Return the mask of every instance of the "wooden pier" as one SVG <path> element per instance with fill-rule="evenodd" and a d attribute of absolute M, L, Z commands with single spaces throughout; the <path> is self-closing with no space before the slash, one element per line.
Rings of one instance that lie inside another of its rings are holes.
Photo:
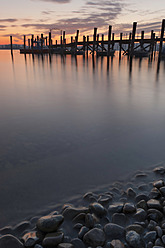
<path fill-rule="evenodd" d="M 156 51 L 157 44 L 159 44 L 159 57 L 162 57 L 163 43 L 165 40 L 164 36 L 165 26 L 165 19 L 163 19 L 161 29 L 161 36 L 156 38 L 154 31 L 155 30 L 151 30 L 151 34 L 150 38 L 145 38 L 145 34 L 144 31 L 141 31 L 141 38 L 136 38 L 137 21 L 133 23 L 132 31 L 129 33 L 129 37 L 124 39 L 123 37 L 123 33 L 120 33 L 120 38 L 115 40 L 115 35 L 112 31 L 112 26 L 109 26 L 108 34 L 108 38 L 106 41 L 104 38 L 104 34 L 102 34 L 101 39 L 96 27 L 94 29 L 93 39 L 90 40 L 89 36 L 83 36 L 83 40 L 79 42 L 79 30 L 77 30 L 75 37 L 71 36 L 71 42 L 66 43 L 66 32 L 64 31 L 60 38 L 60 43 L 59 45 L 57 39 L 53 45 L 52 35 L 49 31 L 49 36 L 44 37 L 41 33 L 41 37 L 37 36 L 34 40 L 34 35 L 31 36 L 31 39 L 28 39 L 28 46 L 26 46 L 26 37 L 24 34 L 24 48 L 20 49 L 20 53 L 26 54 L 28 53 L 37 54 L 52 53 L 66 55 L 64 54 L 79 55 L 84 55 L 89 52 L 93 55 L 102 56 L 113 56 L 115 53 L 115 45 L 118 44 L 119 52 L 119 56 L 123 55 L 127 55 L 131 57 L 136 56 L 138 57 L 153 56 L 153 52 Z M 11 51 L 12 49 L 12 37 L 10 37 L 11 43 Z"/>

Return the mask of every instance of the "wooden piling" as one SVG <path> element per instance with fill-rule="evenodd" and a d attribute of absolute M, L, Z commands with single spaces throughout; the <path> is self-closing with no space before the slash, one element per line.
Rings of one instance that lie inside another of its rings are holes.
<path fill-rule="evenodd" d="M 34 43 L 34 35 L 32 33 L 31 42 L 31 48 L 33 51 Z"/>
<path fill-rule="evenodd" d="M 87 50 L 86 49 L 86 36 L 83 36 L 83 51 Z"/>
<path fill-rule="evenodd" d="M 49 32 L 49 50 L 51 46 L 51 32 Z"/>
<path fill-rule="evenodd" d="M 65 31 L 63 31 L 63 44 L 65 44 Z"/>
<path fill-rule="evenodd" d="M 41 34 L 41 50 L 43 50 L 43 34 Z"/>
<path fill-rule="evenodd" d="M 114 39 L 114 35 L 116 34 L 112 33 L 112 51 L 114 48 L 114 43 L 115 45 Z"/>
<path fill-rule="evenodd" d="M 11 53 L 13 53 L 13 47 L 12 40 L 12 36 L 10 36 L 10 43 Z"/>
<path fill-rule="evenodd" d="M 26 49 L 26 35 L 24 35 L 24 49 Z"/>
<path fill-rule="evenodd" d="M 135 38 L 136 32 L 137 22 L 133 22 L 133 27 L 132 34 L 131 47 L 131 51 L 130 55 L 133 56 L 134 46 Z"/>
<path fill-rule="evenodd" d="M 141 48 L 143 48 L 144 42 L 144 31 L 141 31 L 141 40 L 140 44 Z"/>
<path fill-rule="evenodd" d="M 94 28 L 93 42 L 93 56 L 95 52 L 96 40 L 97 32 L 97 28 Z"/>
<path fill-rule="evenodd" d="M 45 39 L 46 39 L 46 47 L 48 45 L 47 40 L 47 35 Z"/>
<path fill-rule="evenodd" d="M 161 56 L 163 43 L 164 34 L 165 24 L 165 19 L 163 19 L 162 22 L 161 35 L 160 40 L 159 53 L 159 59 Z"/>
<path fill-rule="evenodd" d="M 61 34 L 60 39 L 61 48 L 63 48 L 63 38 Z"/>
<path fill-rule="evenodd" d="M 108 55 L 107 53 L 108 57 L 110 53 L 110 46 L 111 38 L 112 26 L 109 26 L 108 37 Z"/>
<path fill-rule="evenodd" d="M 89 42 L 89 36 L 87 36 L 87 47 L 86 45 L 87 54 L 88 56 L 88 52 Z"/>
<path fill-rule="evenodd" d="M 30 50 L 30 39 L 28 39 L 28 47 Z"/>
<path fill-rule="evenodd" d="M 98 52 L 99 42 L 99 34 L 97 34 L 97 50 Z"/>
<path fill-rule="evenodd" d="M 122 44 L 122 39 L 123 33 L 120 33 L 120 42 L 119 47 L 120 45 L 119 54 L 120 59 L 121 58 Z"/>
<path fill-rule="evenodd" d="M 102 53 L 104 50 L 104 34 L 102 34 L 102 44 L 101 42 L 102 49 Z"/>

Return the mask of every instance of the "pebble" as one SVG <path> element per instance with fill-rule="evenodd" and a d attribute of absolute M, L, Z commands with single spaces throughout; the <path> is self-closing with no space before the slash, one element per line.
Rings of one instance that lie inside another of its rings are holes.
<path fill-rule="evenodd" d="M 74 239 L 70 242 L 73 244 L 74 248 L 85 248 L 85 246 L 82 240 L 77 238 Z"/>
<path fill-rule="evenodd" d="M 127 219 L 125 214 L 121 213 L 116 213 L 112 215 L 112 223 L 119 224 L 117 225 L 125 226 L 126 224 Z"/>
<path fill-rule="evenodd" d="M 24 248 L 23 244 L 15 237 L 9 234 L 10 235 L 5 235 L 1 237 L 0 238 L 0 248 Z"/>
<path fill-rule="evenodd" d="M 81 239 L 83 239 L 84 236 L 89 230 L 90 229 L 85 226 L 83 226 L 80 230 L 78 234 L 78 238 Z"/>
<path fill-rule="evenodd" d="M 50 215 L 42 217 L 37 221 L 37 228 L 42 231 L 46 233 L 53 232 L 57 231 L 57 230 L 62 223 L 63 223 L 64 219 L 65 218 L 61 215 L 57 215 L 53 216 Z"/>
<path fill-rule="evenodd" d="M 96 202 L 89 205 L 89 207 L 90 211 L 97 215 L 97 216 L 101 217 L 105 215 L 106 213 L 106 211 L 104 207 L 99 203 Z"/>
<path fill-rule="evenodd" d="M 28 232 L 30 233 L 26 233 L 22 238 L 23 241 L 24 239 L 24 243 L 25 247 L 31 247 L 38 243 L 39 239 L 37 236 L 37 233 L 35 232 Z"/>
<path fill-rule="evenodd" d="M 142 200 L 137 203 L 137 208 L 141 208 L 145 210 L 147 210 L 148 206 L 147 208 L 147 204 L 145 200 Z"/>
<path fill-rule="evenodd" d="M 127 196 L 131 198 L 135 198 L 136 194 L 136 193 L 132 188 L 128 188 L 126 192 Z"/>
<path fill-rule="evenodd" d="M 95 228 L 93 229 L 92 229 L 85 234 L 83 240 L 86 244 L 91 245 L 93 247 L 100 246 L 104 245 L 105 241 L 105 236 L 104 232 L 101 229 Z"/>
<path fill-rule="evenodd" d="M 56 232 L 54 233 L 50 233 L 46 235 L 42 243 L 42 245 L 47 247 L 56 246 L 62 242 L 64 237 L 64 234 L 60 232 Z"/>
<path fill-rule="evenodd" d="M 139 207 L 134 215 L 134 218 L 139 221 L 144 221 L 146 219 L 147 215 L 146 211 L 144 209 L 140 208 Z"/>
<path fill-rule="evenodd" d="M 162 195 L 165 196 L 165 186 L 164 186 L 159 189 Z"/>
<path fill-rule="evenodd" d="M 76 217 L 78 215 L 82 213 L 86 213 L 85 214 L 89 212 L 88 208 L 83 207 L 81 208 L 75 208 L 71 206 L 67 207 L 66 209 L 64 209 L 63 213 L 62 213 L 66 220 L 67 219 L 72 219 Z"/>
<path fill-rule="evenodd" d="M 163 175 L 164 173 L 165 175 L 165 168 L 160 166 L 161 167 L 157 167 L 152 171 L 155 172 L 157 174 Z"/>
<path fill-rule="evenodd" d="M 138 234 L 142 234 L 144 230 L 144 228 L 140 225 L 137 224 L 133 224 L 126 227 L 126 229 L 127 233 L 129 231 L 134 231 L 138 233 Z"/>
<path fill-rule="evenodd" d="M 135 206 L 133 203 L 125 203 L 123 208 L 123 212 L 126 214 L 134 213 L 136 211 L 136 207 Z"/>
<path fill-rule="evenodd" d="M 109 212 L 112 213 L 121 213 L 123 209 L 124 204 L 122 203 L 115 203 L 117 204 L 110 205 L 108 209 Z"/>
<path fill-rule="evenodd" d="M 156 239 L 157 235 L 156 231 L 149 231 L 151 232 L 147 232 L 144 237 L 144 239 L 146 243 L 151 242 L 153 242 L 154 243 Z"/>
<path fill-rule="evenodd" d="M 162 209 L 162 207 L 159 200 L 151 199 L 147 202 L 147 204 L 148 208 L 152 208 L 160 210 Z"/>
<path fill-rule="evenodd" d="M 124 248 L 125 247 L 123 243 L 119 240 L 112 240 L 114 241 L 110 242 L 110 246 L 108 247 L 113 248 Z"/>
<path fill-rule="evenodd" d="M 164 186 L 164 181 L 162 180 L 157 180 L 159 181 L 155 181 L 153 184 L 154 187 L 159 188 Z"/>
<path fill-rule="evenodd" d="M 125 235 L 125 229 L 121 226 L 116 224 L 110 223 L 108 225 L 107 223 L 104 227 L 104 231 L 106 235 L 110 238 L 115 239 L 123 238 Z"/>
<path fill-rule="evenodd" d="M 144 248 L 144 246 L 141 239 L 140 235 L 134 231 L 129 231 L 126 235 L 126 240 L 131 247 L 134 248 Z"/>

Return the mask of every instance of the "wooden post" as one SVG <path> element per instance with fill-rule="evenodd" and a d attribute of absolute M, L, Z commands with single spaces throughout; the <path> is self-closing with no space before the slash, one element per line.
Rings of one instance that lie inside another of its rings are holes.
<path fill-rule="evenodd" d="M 51 46 L 51 32 L 49 32 L 49 50 Z"/>
<path fill-rule="evenodd" d="M 46 47 L 48 45 L 47 40 L 47 35 L 46 38 Z"/>
<path fill-rule="evenodd" d="M 110 54 L 110 46 L 111 38 L 112 26 L 109 26 L 108 39 L 108 57 Z"/>
<path fill-rule="evenodd" d="M 34 42 L 33 44 L 34 40 L 34 35 L 32 35 L 31 42 L 31 48 L 33 51 Z"/>
<path fill-rule="evenodd" d="M 13 53 L 13 47 L 12 40 L 12 36 L 10 36 L 10 43 L 11 53 Z"/>
<path fill-rule="evenodd" d="M 63 47 L 63 39 L 62 34 L 60 38 L 61 48 Z"/>
<path fill-rule="evenodd" d="M 83 36 L 83 51 L 87 50 L 86 49 L 86 38 L 87 37 Z"/>
<path fill-rule="evenodd" d="M 71 36 L 71 43 L 73 43 L 73 36 Z"/>
<path fill-rule="evenodd" d="M 24 49 L 26 49 L 26 35 L 24 35 Z"/>
<path fill-rule="evenodd" d="M 129 55 L 133 56 L 134 46 L 135 38 L 136 32 L 137 22 L 134 22 L 133 25 L 132 37 L 131 44 L 131 54 Z"/>
<path fill-rule="evenodd" d="M 43 50 L 43 34 L 41 34 L 41 50 Z"/>
<path fill-rule="evenodd" d="M 141 31 L 141 43 L 140 41 L 141 50 L 143 48 L 144 40 L 144 31 Z"/>
<path fill-rule="evenodd" d="M 30 39 L 28 39 L 28 47 L 30 50 Z"/>
<path fill-rule="evenodd" d="M 102 49 L 102 53 L 104 50 L 104 34 L 102 34 L 102 44 L 101 42 Z"/>
<path fill-rule="evenodd" d="M 163 40 L 164 35 L 165 23 L 165 19 L 163 19 L 162 22 L 161 35 L 160 40 L 159 53 L 159 59 L 160 57 L 162 52 Z"/>
<path fill-rule="evenodd" d="M 114 32 L 112 35 L 112 51 L 114 48 L 114 43 L 115 45 L 114 38 Z"/>
<path fill-rule="evenodd" d="M 39 41 L 39 36 L 37 36 L 37 41 Z"/>
<path fill-rule="evenodd" d="M 155 41 L 155 34 L 153 30 L 151 30 L 151 47 L 150 45 L 151 58 L 153 58 L 154 45 Z"/>
<path fill-rule="evenodd" d="M 79 30 L 77 30 L 77 36 L 76 34 L 77 40 L 78 43 L 79 35 Z"/>
<path fill-rule="evenodd" d="M 119 58 L 121 58 L 122 45 L 122 35 L 124 34 L 120 33 L 120 47 L 119 54 Z"/>
<path fill-rule="evenodd" d="M 63 31 L 63 44 L 65 44 L 65 31 Z"/>
<path fill-rule="evenodd" d="M 98 52 L 99 42 L 99 34 L 97 34 L 97 50 Z"/>
<path fill-rule="evenodd" d="M 56 47 L 57 49 L 58 42 L 56 39 Z"/>
<path fill-rule="evenodd" d="M 130 55 L 130 51 L 131 41 L 132 33 L 129 34 L 129 38 L 128 51 L 128 55 Z"/>
<path fill-rule="evenodd" d="M 88 56 L 88 52 L 89 40 L 89 36 L 87 36 L 87 44 L 86 51 L 87 49 L 87 54 Z"/>
<path fill-rule="evenodd" d="M 93 41 L 93 56 L 95 52 L 96 39 L 97 33 L 97 28 L 94 28 L 94 32 Z"/>

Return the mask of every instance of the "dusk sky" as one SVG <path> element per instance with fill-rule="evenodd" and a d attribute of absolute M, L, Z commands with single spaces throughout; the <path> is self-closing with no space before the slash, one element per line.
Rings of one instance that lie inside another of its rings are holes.
<path fill-rule="evenodd" d="M 98 33 L 102 33 L 107 34 L 108 25 L 113 25 L 113 31 L 117 36 L 120 32 L 129 33 L 132 28 L 132 21 L 138 21 L 138 33 L 142 30 L 149 34 L 152 28 L 159 36 L 159 33 L 162 19 L 165 18 L 165 0 L 159 0 L 155 1 L 147 0 L 83 0 L 18 0 L 1 0 L 0 19 L 0 44 L 9 43 L 9 36 L 13 35 L 14 39 L 14 43 L 18 43 L 22 42 L 22 35 L 26 34 L 27 35 L 44 33 L 44 36 L 48 34 L 50 28 L 56 28 L 60 30 L 65 30 L 68 35 L 68 39 L 72 34 L 74 35 L 77 29 L 80 29 L 80 35 L 93 35 L 93 27 L 98 27 Z M 59 39 L 60 31 L 56 30 L 53 30 L 53 38 L 56 34 L 56 38 Z"/>

